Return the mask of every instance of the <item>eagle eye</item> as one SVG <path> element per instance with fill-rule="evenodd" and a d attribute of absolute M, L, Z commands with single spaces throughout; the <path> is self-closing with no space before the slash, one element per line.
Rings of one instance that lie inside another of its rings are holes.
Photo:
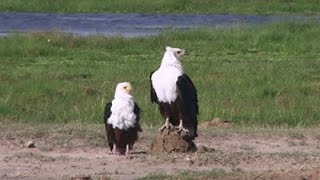
<path fill-rule="evenodd" d="M 177 54 L 181 54 L 183 52 L 181 51 L 177 51 Z"/>

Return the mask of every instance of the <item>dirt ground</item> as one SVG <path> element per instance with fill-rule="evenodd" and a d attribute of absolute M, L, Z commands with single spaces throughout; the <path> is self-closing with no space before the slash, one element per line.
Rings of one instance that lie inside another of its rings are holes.
<path fill-rule="evenodd" d="M 221 127 L 217 128 L 200 128 L 198 138 L 194 141 L 198 149 L 195 153 L 177 153 L 152 155 L 148 152 L 151 142 L 158 132 L 153 128 L 145 128 L 134 148 L 130 159 L 120 156 L 111 155 L 105 141 L 105 134 L 103 125 L 39 125 L 7 123 L 0 123 L 0 179 L 74 179 L 78 177 L 84 179 L 132 179 L 145 177 L 154 174 L 175 175 L 182 171 L 203 172 L 215 170 L 224 170 L 224 174 L 215 177 L 214 179 L 320 179 L 319 171 L 320 167 L 320 128 L 310 129 L 265 129 Z"/>

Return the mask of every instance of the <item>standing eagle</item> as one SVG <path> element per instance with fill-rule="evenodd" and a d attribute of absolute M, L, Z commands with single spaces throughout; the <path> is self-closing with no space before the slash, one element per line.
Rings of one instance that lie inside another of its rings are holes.
<path fill-rule="evenodd" d="M 142 132 L 139 122 L 140 114 L 140 110 L 138 106 L 135 102 L 133 97 L 131 94 L 132 86 L 127 82 L 122 82 L 117 85 L 113 101 L 106 104 L 104 115 L 104 120 L 108 142 L 110 149 L 114 155 L 124 154 L 129 155 L 132 148 L 135 142 L 138 138 L 138 131 Z"/>
<path fill-rule="evenodd" d="M 162 131 L 165 127 L 169 129 L 174 126 L 179 132 L 183 131 L 187 133 L 187 137 L 191 140 L 195 139 L 198 135 L 197 134 L 197 125 L 198 105 L 197 92 L 195 87 L 189 76 L 184 73 L 181 63 L 179 59 L 185 54 L 185 50 L 177 48 L 167 47 L 165 52 L 159 69 L 155 71 L 150 74 L 151 94 L 151 102 L 154 103 L 154 102 L 158 104 L 160 112 L 165 120 L 165 124 L 158 130 Z"/>

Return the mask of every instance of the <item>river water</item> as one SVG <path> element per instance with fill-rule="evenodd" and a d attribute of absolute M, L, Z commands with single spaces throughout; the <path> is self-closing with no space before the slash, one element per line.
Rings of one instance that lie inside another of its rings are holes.
<path fill-rule="evenodd" d="M 133 36 L 143 36 L 156 34 L 168 28 L 188 28 L 196 26 L 227 26 L 239 24 L 247 24 L 252 25 L 269 23 L 277 21 L 303 21 L 313 19 L 319 21 L 320 17 L 298 16 L 263 15 L 248 15 L 226 14 L 166 14 L 144 13 L 60 13 L 8 13 L 0 13 L 0 35 L 6 35 L 13 32 L 18 33 L 31 32 L 55 31 L 65 33 L 71 33 L 83 36 L 100 34 L 108 36 L 119 35 L 132 37 Z"/>

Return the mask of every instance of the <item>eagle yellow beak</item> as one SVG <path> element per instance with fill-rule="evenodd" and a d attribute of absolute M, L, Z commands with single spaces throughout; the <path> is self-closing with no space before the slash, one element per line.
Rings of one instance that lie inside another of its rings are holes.
<path fill-rule="evenodd" d="M 186 54 L 186 51 L 182 49 L 179 51 L 177 51 L 177 56 L 180 57 Z"/>
<path fill-rule="evenodd" d="M 128 85 L 124 87 L 125 91 L 127 91 L 129 94 L 131 92 L 132 88 L 131 84 L 128 84 Z"/>
<path fill-rule="evenodd" d="M 186 53 L 185 49 L 184 51 L 183 49 L 180 54 L 181 55 L 185 55 Z"/>

